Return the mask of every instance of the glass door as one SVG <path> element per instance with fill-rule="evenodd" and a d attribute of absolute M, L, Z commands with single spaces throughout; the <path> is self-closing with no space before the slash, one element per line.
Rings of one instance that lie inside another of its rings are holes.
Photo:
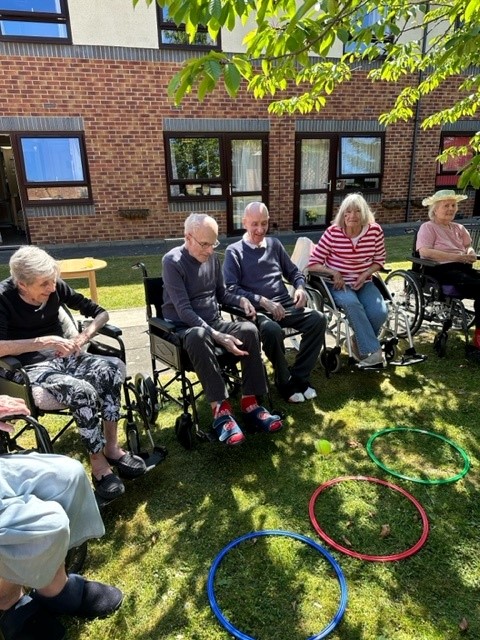
<path fill-rule="evenodd" d="M 267 161 L 267 142 L 266 137 L 262 136 L 257 138 L 231 138 L 226 141 L 227 147 L 226 157 L 228 162 L 227 173 L 229 180 L 229 192 L 227 198 L 227 229 L 229 233 L 239 233 L 243 231 L 242 221 L 244 210 L 248 203 L 255 201 L 262 201 L 268 205 L 267 181 L 268 170 L 266 165 Z"/>
<path fill-rule="evenodd" d="M 301 138 L 297 140 L 296 157 L 296 165 L 295 194 L 297 215 L 294 224 L 294 229 L 311 227 L 324 226 L 330 222 L 332 214 L 333 202 L 333 193 L 332 184 L 336 174 L 335 160 L 336 156 L 335 147 L 335 139 L 330 137 L 318 137 L 314 138 Z"/>

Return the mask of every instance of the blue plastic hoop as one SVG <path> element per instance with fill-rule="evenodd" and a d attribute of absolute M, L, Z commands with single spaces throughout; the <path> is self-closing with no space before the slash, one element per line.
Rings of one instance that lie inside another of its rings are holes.
<path fill-rule="evenodd" d="M 322 554 L 331 565 L 335 572 L 340 586 L 340 603 L 336 613 L 331 620 L 320 633 L 310 637 L 306 640 L 320 640 L 324 638 L 334 630 L 341 620 L 344 614 L 346 608 L 348 591 L 345 578 L 340 567 L 334 558 L 321 546 L 311 539 L 302 535 L 292 532 L 281 530 L 263 530 L 248 533 L 232 541 L 222 549 L 215 559 L 210 569 L 207 584 L 207 591 L 210 605 L 215 615 L 224 628 L 236 638 L 239 640 L 255 640 L 255 638 L 244 633 L 239 630 L 224 616 L 219 607 L 215 596 L 214 583 L 217 569 L 225 556 L 232 548 L 249 539 L 267 536 L 283 536 L 293 538 L 309 545 Z"/>

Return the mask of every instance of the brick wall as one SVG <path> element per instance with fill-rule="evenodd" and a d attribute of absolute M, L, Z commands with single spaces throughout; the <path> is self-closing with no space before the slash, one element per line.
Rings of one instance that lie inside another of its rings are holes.
<path fill-rule="evenodd" d="M 170 212 L 167 200 L 162 124 L 163 117 L 204 118 L 269 118 L 266 101 L 255 101 L 244 94 L 234 102 L 221 88 L 200 103 L 193 97 L 188 97 L 180 108 L 175 108 L 167 97 L 166 87 L 176 65 L 161 62 L 125 61 L 75 58 L 11 56 L 1 58 L 0 91 L 2 98 L 1 116 L 81 116 L 84 122 L 90 175 L 95 205 L 95 215 L 34 217 L 29 220 L 32 241 L 36 243 L 73 243 L 77 242 L 151 239 L 181 235 L 185 212 Z M 293 210 L 295 117 L 278 118 L 271 116 L 269 153 L 270 165 L 269 186 L 272 221 L 282 230 L 291 229 Z M 405 209 L 401 206 L 384 208 L 382 201 L 406 201 L 413 133 L 412 123 L 402 123 L 388 128 L 386 136 L 385 170 L 381 202 L 372 205 L 380 222 L 399 222 L 405 219 Z M 324 112 L 303 117 L 330 119 L 373 119 L 392 105 L 396 89 L 392 86 L 371 83 L 364 72 L 356 72 L 354 81 L 338 88 Z M 423 197 L 435 190 L 435 159 L 439 145 L 439 129 L 418 134 L 418 143 L 414 169 L 413 198 Z M 151 210 L 149 217 L 141 220 L 120 218 L 118 208 L 143 208 Z M 450 95 L 457 96 L 455 82 L 447 90 L 435 93 L 435 107 L 448 105 Z M 221 234 L 226 230 L 225 212 L 212 212 L 219 222 Z M 413 220 L 426 212 L 418 209 L 413 211 Z"/>

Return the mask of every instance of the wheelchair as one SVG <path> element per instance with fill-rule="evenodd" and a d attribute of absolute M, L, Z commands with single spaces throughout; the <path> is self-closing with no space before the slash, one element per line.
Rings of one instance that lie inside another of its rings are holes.
<path fill-rule="evenodd" d="M 210 431 L 204 431 L 201 427 L 197 404 L 197 400 L 203 395 L 203 390 L 197 378 L 187 353 L 183 348 L 181 339 L 174 324 L 164 319 L 162 314 L 163 294 L 163 278 L 148 276 L 145 264 L 138 262 L 132 268 L 140 269 L 142 273 L 145 296 L 152 371 L 152 377 L 148 374 L 138 374 L 134 383 L 150 423 L 154 422 L 163 403 L 172 402 L 182 410 L 175 422 L 175 434 L 178 441 L 185 449 L 192 449 L 197 441 L 217 441 L 217 437 Z M 218 345 L 215 350 L 230 396 L 239 395 L 241 388 L 241 378 L 238 366 L 239 359 Z M 243 313 L 241 309 L 223 307 L 222 311 L 240 318 Z"/>
<path fill-rule="evenodd" d="M 123 391 L 124 402 L 119 423 L 123 423 L 128 449 L 133 453 L 139 455 L 145 460 L 147 471 L 153 468 L 167 456 L 166 448 L 155 445 L 151 433 L 148 409 L 143 402 L 143 389 L 126 374 L 126 354 L 121 329 L 107 323 L 99 332 L 97 337 L 88 343 L 87 352 L 102 357 L 115 358 L 124 376 Z M 27 374 L 20 361 L 13 356 L 0 357 L 0 393 L 23 399 L 31 412 L 31 419 L 37 421 L 46 415 L 51 414 L 64 417 L 65 422 L 52 436 L 48 435 L 51 449 L 59 439 L 75 422 L 68 408 L 58 403 L 52 395 L 40 387 L 31 385 Z M 88 320 L 75 322 L 68 309 L 61 307 L 59 314 L 64 337 L 72 337 L 88 325 Z M 138 413 L 146 433 L 150 449 L 142 447 L 140 435 L 134 415 Z M 24 433 L 31 428 L 28 421 L 17 434 L 14 440 L 19 441 Z M 40 433 L 37 426 L 35 434 Z M 38 447 L 41 452 L 44 447 Z"/>
<path fill-rule="evenodd" d="M 27 453 L 32 450 L 31 444 L 33 444 L 32 439 L 28 437 L 28 441 L 23 442 L 22 437 L 31 432 L 33 437 L 34 445 L 33 450 L 42 453 L 54 453 L 52 443 L 47 429 L 34 418 L 31 416 L 19 415 L 2 416 L 2 421 L 9 422 L 24 422 L 24 427 L 14 435 L 0 429 L 0 455 L 19 453 Z M 67 573 L 78 573 L 82 569 L 87 555 L 88 547 L 88 541 L 84 541 L 80 546 L 69 549 L 65 561 L 65 566 Z"/>
<path fill-rule="evenodd" d="M 426 267 L 435 267 L 438 263 L 432 260 L 421 258 L 416 248 L 417 229 L 408 229 L 407 233 L 413 234 L 412 265 L 410 269 L 402 269 L 391 272 L 387 277 L 385 281 L 397 305 L 403 309 L 408 319 L 408 324 L 412 335 L 418 333 L 424 323 L 437 331 L 434 337 L 433 346 L 434 350 L 439 357 L 444 357 L 447 352 L 447 344 L 450 329 L 462 331 L 465 339 L 466 353 L 470 356 L 469 337 L 469 329 L 474 325 L 474 318 L 473 301 L 463 299 L 454 285 L 443 285 L 430 274 L 426 273 Z M 476 241 L 472 236 L 472 242 Z"/>
<path fill-rule="evenodd" d="M 326 335 L 327 346 L 322 351 L 320 357 L 321 362 L 327 374 L 336 373 L 340 370 L 342 363 L 342 348 L 346 349 L 348 356 L 348 362 L 350 366 L 358 365 L 353 350 L 353 333 L 348 320 L 343 310 L 336 305 L 327 283 L 330 279 L 317 273 L 311 272 L 308 277 L 309 285 L 319 293 L 321 301 L 319 309 L 325 314 L 327 322 Z M 388 315 L 380 333 L 379 339 L 387 364 L 395 366 L 405 366 L 419 363 L 424 361 L 427 357 L 416 352 L 413 342 L 408 315 L 404 309 L 396 303 L 382 278 L 374 274 L 372 280 L 382 294 L 387 306 Z M 401 338 L 408 343 L 403 353 L 400 353 L 400 342 Z M 371 370 L 379 367 L 366 367 L 365 370 Z"/>

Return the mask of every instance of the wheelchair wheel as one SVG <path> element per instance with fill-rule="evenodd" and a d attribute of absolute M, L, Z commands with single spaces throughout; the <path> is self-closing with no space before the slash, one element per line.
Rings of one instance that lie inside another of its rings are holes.
<path fill-rule="evenodd" d="M 193 423 L 192 416 L 188 413 L 184 413 L 177 417 L 175 424 L 175 433 L 178 441 L 185 449 L 189 450 L 193 448 L 194 442 Z"/>
<path fill-rule="evenodd" d="M 141 448 L 140 440 L 138 431 L 137 427 L 135 423 L 127 423 L 126 428 L 125 426 L 127 440 L 129 449 L 131 453 L 136 455 L 140 454 Z"/>
<path fill-rule="evenodd" d="M 86 540 L 82 545 L 69 549 L 65 561 L 65 569 L 67 573 L 76 573 L 80 572 L 83 567 L 86 558 L 88 547 L 88 543 Z"/>
<path fill-rule="evenodd" d="M 327 348 L 323 349 L 320 355 L 320 360 L 323 367 L 328 373 L 336 373 L 340 370 L 341 366 L 341 360 L 338 346 L 333 348 Z"/>
<path fill-rule="evenodd" d="M 390 293 L 393 301 L 405 313 L 411 335 L 413 335 L 420 329 L 423 319 L 424 302 L 422 291 L 415 277 L 411 275 L 408 271 L 399 270 L 391 273 L 386 277 L 385 282 Z M 400 327 L 397 335 L 402 338 L 407 337 L 407 330 Z"/>
<path fill-rule="evenodd" d="M 135 378 L 135 389 L 137 398 L 139 405 L 139 410 L 143 418 L 147 420 L 150 425 L 155 425 L 158 415 L 158 395 L 156 387 L 150 376 L 138 373 Z"/>
<path fill-rule="evenodd" d="M 434 339 L 433 347 L 435 351 L 439 357 L 445 357 L 447 349 L 448 334 L 442 331 L 442 332 L 437 333 Z"/>
<path fill-rule="evenodd" d="M 473 305 L 473 300 L 453 300 L 452 302 L 451 313 L 452 327 L 457 330 L 461 330 L 465 331 L 474 326 L 475 320 L 475 313 Z"/>

